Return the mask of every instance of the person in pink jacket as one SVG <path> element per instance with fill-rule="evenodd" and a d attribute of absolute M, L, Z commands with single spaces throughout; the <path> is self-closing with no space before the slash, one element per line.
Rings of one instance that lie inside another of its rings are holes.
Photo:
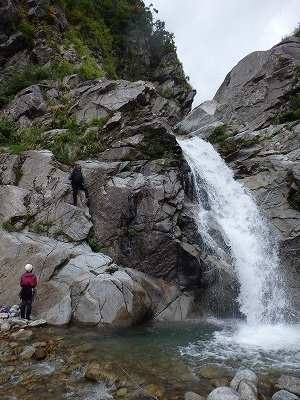
<path fill-rule="evenodd" d="M 37 285 L 37 280 L 35 275 L 32 271 L 34 267 L 30 264 L 26 264 L 25 267 L 25 273 L 21 276 L 20 283 L 21 288 L 20 297 L 21 301 L 22 299 L 20 311 L 21 311 L 21 318 L 25 318 L 29 320 L 31 312 L 32 306 L 32 302 L 35 292 L 34 288 L 35 289 Z"/>

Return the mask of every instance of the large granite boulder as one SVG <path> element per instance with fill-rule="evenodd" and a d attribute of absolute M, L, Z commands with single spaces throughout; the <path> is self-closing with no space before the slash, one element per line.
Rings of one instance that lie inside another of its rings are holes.
<path fill-rule="evenodd" d="M 0 229 L 1 257 L 1 301 L 5 304 L 14 304 L 18 302 L 19 286 L 19 279 L 27 262 L 32 263 L 38 280 L 37 293 L 34 299 L 32 317 L 39 319 L 45 319 L 49 324 L 58 325 L 64 325 L 74 321 L 81 324 L 94 326 L 127 327 L 140 323 L 151 318 L 157 318 L 166 320 L 179 320 L 196 316 L 198 311 L 192 299 L 183 293 L 178 285 L 152 278 L 137 270 L 120 268 L 106 255 L 99 253 L 93 253 L 87 245 L 81 244 L 65 243 L 36 234 L 10 233 Z"/>

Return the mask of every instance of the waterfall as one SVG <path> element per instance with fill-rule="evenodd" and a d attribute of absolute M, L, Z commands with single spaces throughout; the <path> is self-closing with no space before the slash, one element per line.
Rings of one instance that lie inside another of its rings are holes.
<path fill-rule="evenodd" d="M 209 229 L 212 224 L 217 225 L 230 252 L 231 263 L 239 282 L 240 289 L 238 300 L 240 311 L 246 316 L 248 325 L 255 325 L 263 323 L 276 323 L 284 321 L 284 314 L 287 307 L 283 282 L 278 268 L 279 264 L 276 242 L 269 232 L 266 222 L 263 217 L 250 194 L 239 182 L 234 179 L 232 171 L 228 168 L 223 160 L 210 144 L 197 137 L 186 140 L 177 140 L 189 165 L 192 173 L 198 203 L 195 218 L 202 237 L 210 247 L 214 239 L 210 236 Z"/>

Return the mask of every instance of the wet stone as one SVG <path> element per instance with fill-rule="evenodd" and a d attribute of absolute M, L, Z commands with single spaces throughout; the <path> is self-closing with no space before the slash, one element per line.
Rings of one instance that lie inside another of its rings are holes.
<path fill-rule="evenodd" d="M 39 347 L 37 348 L 36 349 L 36 350 L 34 354 L 34 357 L 38 360 L 42 360 L 46 358 L 47 357 L 47 353 L 45 349 L 46 348 Z"/>
<path fill-rule="evenodd" d="M 20 354 L 20 358 L 25 359 L 29 359 L 35 354 L 36 350 L 36 348 L 32 346 L 26 346 Z"/>
<path fill-rule="evenodd" d="M 184 395 L 184 400 L 203 400 L 205 399 L 201 396 L 193 392 L 186 392 Z"/>
<path fill-rule="evenodd" d="M 11 337 L 16 340 L 19 341 L 26 341 L 31 339 L 33 335 L 33 332 L 30 330 L 20 329 L 20 330 L 11 334 Z"/>
<path fill-rule="evenodd" d="M 0 327 L 1 331 L 5 332 L 10 330 L 11 328 L 11 324 L 8 322 L 3 322 Z"/>

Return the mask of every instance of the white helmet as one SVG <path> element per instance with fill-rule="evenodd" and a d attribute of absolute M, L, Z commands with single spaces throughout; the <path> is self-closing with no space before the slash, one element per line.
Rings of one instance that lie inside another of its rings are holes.
<path fill-rule="evenodd" d="M 31 272 L 33 268 L 34 267 L 30 264 L 26 264 L 25 267 L 25 269 L 27 272 Z"/>

